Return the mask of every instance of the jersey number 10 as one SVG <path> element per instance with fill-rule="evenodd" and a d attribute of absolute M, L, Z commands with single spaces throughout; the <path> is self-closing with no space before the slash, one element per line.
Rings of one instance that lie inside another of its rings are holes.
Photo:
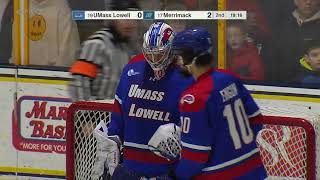
<path fill-rule="evenodd" d="M 223 113 L 227 120 L 229 128 L 229 132 L 232 138 L 235 149 L 239 149 L 243 146 L 240 139 L 239 132 L 236 127 L 236 122 L 240 128 L 240 132 L 242 141 L 246 144 L 250 144 L 253 140 L 254 136 L 253 137 L 253 132 L 250 126 L 249 120 L 247 116 L 241 99 L 237 99 L 231 104 L 225 105 Z"/>

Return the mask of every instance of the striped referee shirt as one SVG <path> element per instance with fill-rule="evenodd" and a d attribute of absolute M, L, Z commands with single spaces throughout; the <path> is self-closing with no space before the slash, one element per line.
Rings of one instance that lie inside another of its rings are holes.
<path fill-rule="evenodd" d="M 118 84 L 123 67 L 129 62 L 129 58 L 127 42 L 119 39 L 115 31 L 109 28 L 104 28 L 91 35 L 87 40 L 83 42 L 78 59 L 74 63 L 71 68 L 70 71 L 73 76 L 73 80 L 69 83 L 69 91 L 73 100 L 73 101 L 88 100 L 94 100 L 113 99 L 115 94 L 116 88 Z"/>

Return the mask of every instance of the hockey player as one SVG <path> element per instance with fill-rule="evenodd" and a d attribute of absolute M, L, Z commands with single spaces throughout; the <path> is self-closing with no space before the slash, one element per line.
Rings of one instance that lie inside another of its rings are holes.
<path fill-rule="evenodd" d="M 215 70 L 212 68 L 213 62 L 212 47 L 213 48 L 211 35 L 204 29 L 199 27 L 189 29 L 177 34 L 173 42 L 173 53 L 181 56 L 183 61 L 186 73 L 192 76 L 197 81 L 182 93 L 179 106 L 181 125 L 181 142 L 182 146 L 181 159 L 176 168 L 175 172 L 178 179 L 192 179 L 211 180 L 215 179 L 220 180 L 263 180 L 266 176 L 255 141 L 256 134 L 261 127 L 249 124 L 255 119 L 262 117 L 258 107 L 248 91 L 244 86 L 240 80 L 231 73 L 223 70 Z"/>
<path fill-rule="evenodd" d="M 87 100 L 96 100 L 113 99 L 115 94 L 116 88 L 118 84 L 123 67 L 130 61 L 129 54 L 130 50 L 128 46 L 129 40 L 133 37 L 134 33 L 137 29 L 137 22 L 134 20 L 112 20 L 109 24 L 109 26 L 101 29 L 90 36 L 87 40 L 82 43 L 82 47 L 78 58 L 71 67 L 70 71 L 73 76 L 73 80 L 70 84 L 69 89 L 73 101 Z M 137 10 L 139 7 L 136 0 L 112 0 L 110 4 L 107 4 L 109 9 L 114 11 L 125 10 Z"/>
<path fill-rule="evenodd" d="M 163 179 L 168 178 L 164 176 L 173 166 L 175 162 L 158 156 L 149 150 L 148 146 L 148 142 L 159 126 L 170 123 L 179 123 L 178 102 L 181 92 L 192 82 L 192 78 L 186 79 L 179 73 L 179 68 L 174 65 L 171 54 L 171 43 L 174 37 L 174 32 L 170 26 L 162 22 L 157 22 L 152 24 L 148 30 L 144 35 L 143 50 L 143 54 L 134 57 L 124 68 L 115 96 L 115 109 L 111 116 L 111 123 L 108 132 L 108 136 L 117 136 L 119 140 L 123 143 L 123 163 L 118 166 L 114 171 L 112 179 L 128 179 L 132 180 L 144 178 Z"/>

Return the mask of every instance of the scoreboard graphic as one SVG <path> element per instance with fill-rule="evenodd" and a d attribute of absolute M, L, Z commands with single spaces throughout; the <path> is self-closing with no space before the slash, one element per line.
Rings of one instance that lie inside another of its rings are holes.
<path fill-rule="evenodd" d="M 72 19 L 75 20 L 112 20 L 116 19 L 133 20 L 179 20 L 177 19 L 186 20 L 220 20 L 218 19 L 227 20 L 247 20 L 247 11 L 72 11 Z"/>

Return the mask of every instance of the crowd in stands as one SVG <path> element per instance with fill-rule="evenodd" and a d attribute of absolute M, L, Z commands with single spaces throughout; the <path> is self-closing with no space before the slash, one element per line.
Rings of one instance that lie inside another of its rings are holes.
<path fill-rule="evenodd" d="M 319 69 L 320 57 L 318 54 L 320 34 L 320 0 L 284 0 L 280 1 L 276 0 L 227 0 L 227 10 L 246 10 L 248 14 L 247 21 L 236 22 L 229 21 L 227 29 L 227 36 L 228 41 L 227 46 L 228 68 L 239 74 L 242 79 L 253 80 L 260 80 L 285 83 L 298 83 L 302 85 L 319 85 Z M 235 51 L 236 43 L 243 45 Z"/>
<path fill-rule="evenodd" d="M 319 69 L 317 67 L 320 62 L 319 57 L 312 57 L 313 53 L 317 48 L 310 50 L 320 39 L 320 0 L 226 0 L 227 10 L 247 10 L 247 21 L 228 21 L 226 30 L 227 34 L 227 68 L 239 74 L 243 80 L 282 82 L 296 82 L 304 84 L 319 82 Z M 69 67 L 78 58 L 81 45 L 93 33 L 108 24 L 104 21 L 72 21 L 71 16 L 71 10 L 108 10 L 108 0 L 79 0 L 75 1 L 69 0 L 30 0 L 29 25 L 30 65 L 62 66 Z M 0 64 L 13 63 L 12 52 L 13 4 L 12 0 L 0 0 Z M 140 0 L 139 3 L 142 10 L 217 10 L 217 0 Z M 190 26 L 204 26 L 213 34 L 217 34 L 217 28 L 216 21 L 209 21 L 199 20 L 195 21 L 181 20 L 166 21 L 178 32 Z M 146 21 L 139 21 L 136 33 L 131 40 L 129 54 L 133 55 L 140 52 L 143 33 L 152 22 Z M 310 75 L 318 79 L 302 78 L 301 74 Z"/>

